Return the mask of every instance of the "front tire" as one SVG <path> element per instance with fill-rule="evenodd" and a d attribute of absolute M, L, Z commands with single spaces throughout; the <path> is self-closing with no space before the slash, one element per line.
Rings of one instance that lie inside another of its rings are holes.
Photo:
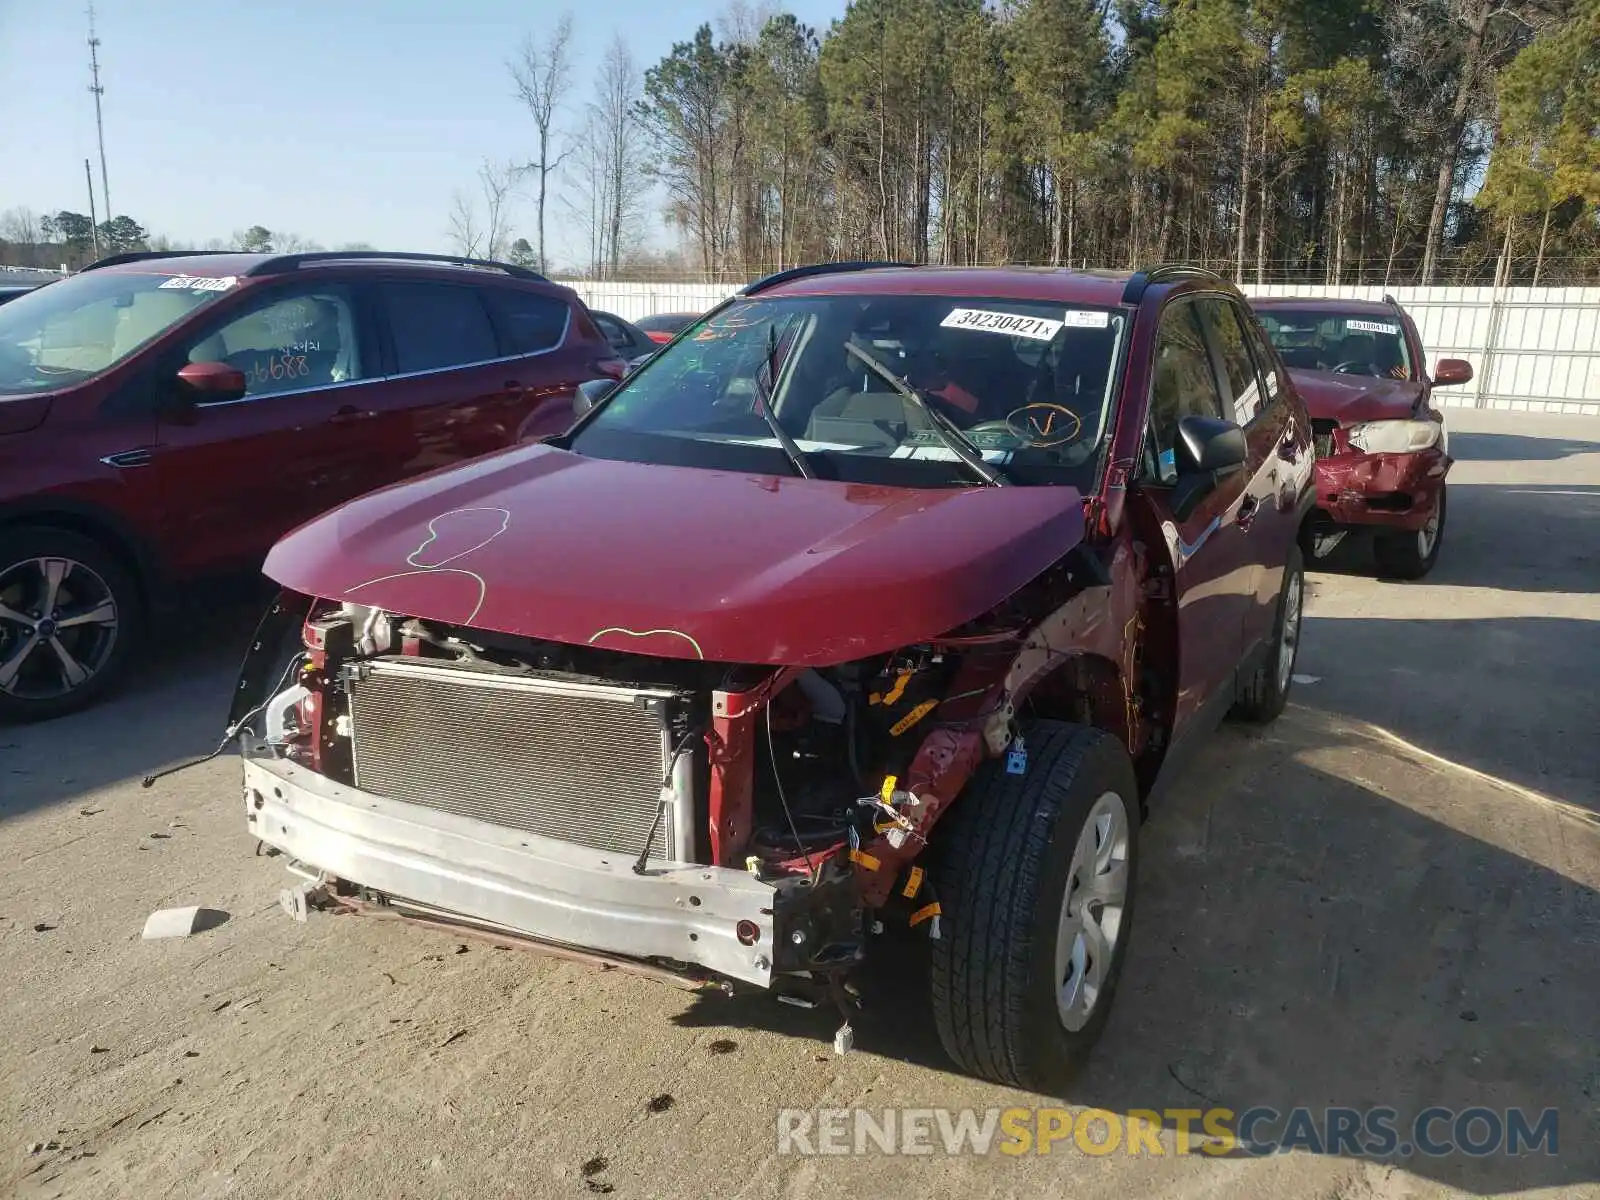
<path fill-rule="evenodd" d="M 133 576 L 120 559 L 96 541 L 70 531 L 40 527 L 0 533 L 0 720 L 25 722 L 55 718 L 86 707 L 116 682 L 127 665 L 143 623 L 143 601 Z"/>
<path fill-rule="evenodd" d="M 1261 724 L 1275 720 L 1284 710 L 1292 683 L 1302 624 L 1304 596 L 1304 561 L 1301 548 L 1297 545 L 1291 547 L 1280 592 L 1272 640 L 1265 658 L 1251 674 L 1240 682 L 1236 699 L 1230 713 L 1235 719 Z"/>
<path fill-rule="evenodd" d="M 1435 510 L 1421 530 L 1402 534 L 1381 535 L 1374 541 L 1374 553 L 1381 574 L 1390 578 L 1405 580 L 1417 580 L 1427 575 L 1437 562 L 1445 531 L 1447 488 L 1441 487 Z"/>
<path fill-rule="evenodd" d="M 1108 1018 L 1132 929 L 1140 802 L 1133 768 L 1123 744 L 1102 729 L 1038 719 L 1022 726 L 1028 764 L 1024 775 L 1005 774 L 1003 759 L 986 762 L 940 828 L 933 878 L 943 913 L 944 935 L 931 943 L 932 1006 L 941 1043 L 962 1070 L 996 1082 L 1045 1091 L 1061 1088 L 1085 1063 Z"/>

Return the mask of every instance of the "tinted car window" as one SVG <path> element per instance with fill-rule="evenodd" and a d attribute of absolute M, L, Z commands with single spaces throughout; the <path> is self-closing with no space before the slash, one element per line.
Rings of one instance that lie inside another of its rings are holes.
<path fill-rule="evenodd" d="M 528 354 L 552 349 L 563 341 L 571 313 L 567 304 L 555 298 L 527 292 L 498 290 L 491 294 L 506 342 L 504 353 L 510 354 Z"/>
<path fill-rule="evenodd" d="M 1282 393 L 1283 382 L 1280 378 L 1280 368 L 1256 319 L 1248 312 L 1236 308 L 1235 312 L 1244 331 L 1246 344 L 1256 365 L 1258 375 L 1263 382 L 1265 390 L 1262 404 L 1255 415 L 1270 410 Z"/>
<path fill-rule="evenodd" d="M 610 345 L 620 351 L 630 351 L 633 347 L 633 340 L 628 330 L 617 320 L 606 314 L 593 313 L 593 319 Z"/>
<path fill-rule="evenodd" d="M 1171 483 L 1176 477 L 1174 450 L 1179 422 L 1184 416 L 1195 415 L 1221 418 L 1225 414 L 1204 340 L 1196 304 L 1190 301 L 1180 301 L 1169 306 L 1162 314 L 1156 345 L 1151 400 L 1150 429 L 1159 480 Z"/>
<path fill-rule="evenodd" d="M 1234 305 L 1221 297 L 1205 297 L 1194 302 L 1223 368 L 1223 381 L 1230 393 L 1223 397 L 1223 413 L 1242 426 L 1249 423 L 1261 406 L 1260 386 L 1254 362 L 1246 346 L 1244 330 L 1240 323 Z"/>
<path fill-rule="evenodd" d="M 189 362 L 224 362 L 239 369 L 246 378 L 246 397 L 358 380 L 365 377 L 353 306 L 345 288 L 327 286 L 276 293 L 201 339 L 188 350 Z"/>
<path fill-rule="evenodd" d="M 489 317 L 476 290 L 444 284 L 390 284 L 384 289 L 398 372 L 404 373 L 462 365 L 493 359 L 501 355 Z"/>

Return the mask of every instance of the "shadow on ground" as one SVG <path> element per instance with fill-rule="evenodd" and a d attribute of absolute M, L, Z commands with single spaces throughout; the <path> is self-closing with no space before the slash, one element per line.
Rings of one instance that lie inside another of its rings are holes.
<path fill-rule="evenodd" d="M 1516 806 L 1502 791 L 1467 796 L 1323 713 L 1295 708 L 1266 734 L 1221 731 L 1194 768 L 1219 783 L 1172 799 L 1147 825 L 1135 933 L 1115 1012 L 1090 1067 L 1062 1099 L 1118 1112 L 1195 1108 L 1393 1107 L 1405 1141 L 1414 1115 L 1428 1106 L 1525 1108 L 1533 1122 L 1547 1106 L 1559 1109 L 1558 1155 L 1394 1159 L 1404 1171 L 1476 1193 L 1600 1182 L 1596 1110 L 1600 1049 L 1592 999 L 1600 990 L 1600 893 L 1558 869 L 1465 831 L 1495 823 L 1494 805 Z M 950 1071 L 933 1028 L 917 946 L 878 959 L 863 979 L 869 1009 L 856 1020 L 858 1051 Z M 733 1001 L 707 996 L 680 1018 L 685 1025 L 748 1025 L 817 1040 L 822 1054 L 839 1018 L 831 1011 L 798 1012 L 759 997 Z M 1361 774 L 1400 777 L 1402 791 L 1435 788 L 1426 813 L 1328 767 L 1353 756 Z M 1575 822 L 1565 833 L 1570 855 L 1600 855 L 1600 833 Z M 1548 811 L 1516 812 L 1532 845 L 1549 848 Z M 1284 1123 L 1268 1121 L 1256 1136 L 1280 1134 Z"/>
<path fill-rule="evenodd" d="M 1449 435 L 1449 454 L 1458 461 L 1553 461 L 1583 454 L 1600 453 L 1600 436 L 1593 440 L 1553 436 L 1540 437 L 1488 432 L 1469 432 L 1452 429 Z M 1450 425 L 1450 415 L 1447 411 L 1446 422 Z"/>
<path fill-rule="evenodd" d="M 1565 617 L 1455 619 L 1445 613 L 1395 619 L 1307 619 L 1298 664 L 1304 682 L 1296 695 L 1303 702 L 1356 721 L 1368 722 L 1446 759 L 1600 813 L 1600 699 L 1593 682 L 1600 673 L 1600 623 Z"/>
<path fill-rule="evenodd" d="M 120 688 L 92 708 L 54 721 L 27 725 L 0 725 L 0 821 L 36 809 L 81 797 L 98 789 L 212 751 L 225 728 L 231 689 L 250 637 L 267 601 L 254 589 L 228 592 L 215 604 L 164 621 Z"/>
<path fill-rule="evenodd" d="M 1446 531 L 1438 562 L 1425 580 L 1428 584 L 1488 587 L 1512 591 L 1593 593 L 1600 584 L 1600 487 L 1564 484 L 1471 484 L 1452 481 L 1449 486 Z M 1331 554 L 1309 565 L 1314 572 L 1371 577 L 1378 574 L 1370 537 L 1357 532 L 1343 540 Z"/>

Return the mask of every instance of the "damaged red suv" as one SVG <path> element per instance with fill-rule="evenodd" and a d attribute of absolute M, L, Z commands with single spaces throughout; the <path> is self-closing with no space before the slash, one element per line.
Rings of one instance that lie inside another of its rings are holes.
<path fill-rule="evenodd" d="M 1252 304 L 1309 408 L 1316 437 L 1316 512 L 1307 527 L 1306 547 L 1314 558 L 1326 556 L 1351 532 L 1369 535 L 1380 571 L 1397 579 L 1419 579 L 1433 568 L 1442 547 L 1447 509 L 1445 480 L 1451 465 L 1444 414 L 1431 403 L 1432 387 L 1466 384 L 1474 376 L 1470 362 L 1441 358 L 1430 379 L 1420 338 L 1412 318 L 1394 300 L 1374 301 L 1285 297 L 1253 300 Z"/>
<path fill-rule="evenodd" d="M 620 385 L 595 384 L 589 409 L 565 435 L 371 494 L 306 525 L 275 546 L 265 571 L 285 589 L 259 629 L 229 724 L 243 740 L 243 813 L 253 836 L 283 852 L 300 880 L 281 899 L 299 919 L 319 905 L 384 911 L 643 969 L 838 1003 L 847 1021 L 857 1002 L 847 977 L 886 934 L 929 938 L 933 1006 L 944 1045 L 966 1071 L 1019 1085 L 1052 1087 L 1084 1059 L 1105 1023 L 1131 934 L 1144 803 L 1223 714 L 1271 721 L 1291 688 L 1304 589 L 1297 533 L 1311 502 L 1311 427 L 1286 373 L 1236 290 L 1211 274 L 1176 267 L 1129 275 L 837 264 L 789 271 L 754 284 L 702 319 Z"/>

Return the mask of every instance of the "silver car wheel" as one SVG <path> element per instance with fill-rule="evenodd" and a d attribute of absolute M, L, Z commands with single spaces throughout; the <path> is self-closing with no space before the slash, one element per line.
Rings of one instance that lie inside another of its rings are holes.
<path fill-rule="evenodd" d="M 1058 926 L 1054 963 L 1058 1016 L 1064 1028 L 1073 1033 L 1083 1029 L 1091 1019 L 1108 978 L 1122 927 L 1128 888 L 1129 821 L 1125 800 L 1110 790 L 1096 800 L 1080 832 L 1069 870 Z"/>
<path fill-rule="evenodd" d="M 1292 573 L 1287 582 L 1277 664 L 1277 680 L 1280 692 L 1286 692 L 1291 681 L 1297 650 L 1303 603 L 1303 578 L 1299 572 Z"/>
<path fill-rule="evenodd" d="M 82 687 L 106 665 L 117 643 L 119 614 L 116 600 L 105 580 L 86 564 L 62 556 L 24 559 L 0 568 L 0 692 L 25 700 L 55 699 Z"/>

